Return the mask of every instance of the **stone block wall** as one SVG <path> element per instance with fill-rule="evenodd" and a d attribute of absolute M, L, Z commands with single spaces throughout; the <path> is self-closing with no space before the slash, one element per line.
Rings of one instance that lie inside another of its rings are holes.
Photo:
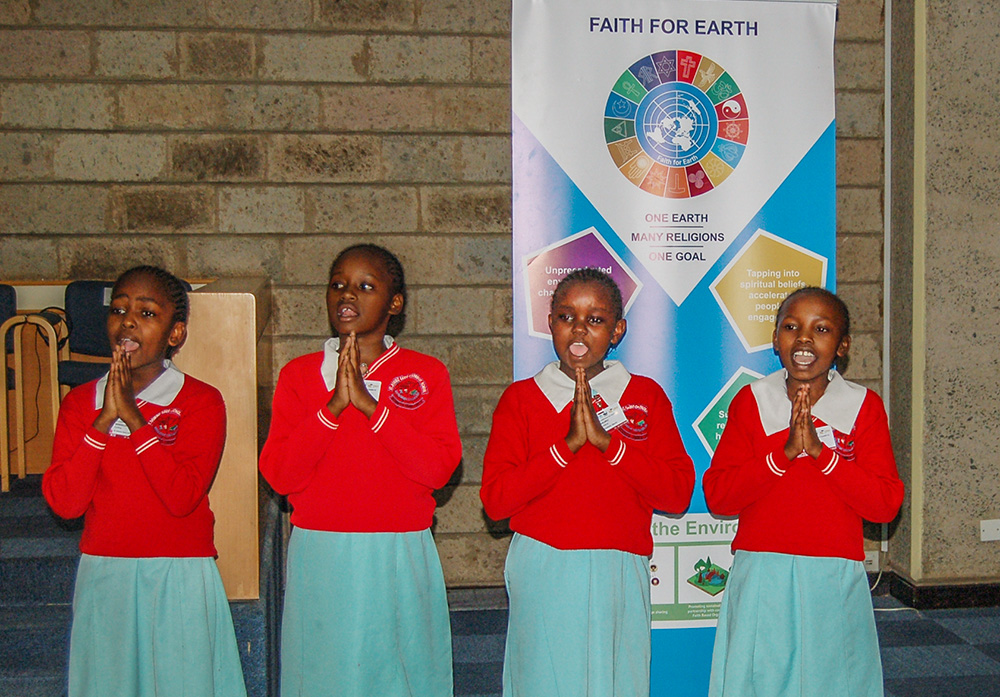
<path fill-rule="evenodd" d="M 402 257 L 411 290 L 407 326 L 400 342 L 444 359 L 451 372 L 466 457 L 453 483 L 441 493 L 435 532 L 450 585 L 499 584 L 507 540 L 503 526 L 486 521 L 477 497 L 492 407 L 511 375 L 509 0 L 76 0 L 3 0 L 0 4 L 0 278 L 11 280 L 107 278 L 136 263 L 156 263 L 192 280 L 225 275 L 269 275 L 274 285 L 274 307 L 269 342 L 275 373 L 262 376 L 262 405 L 267 409 L 277 369 L 293 357 L 316 349 L 328 333 L 323 302 L 327 268 L 337 249 L 362 240 L 383 243 Z M 855 339 L 851 377 L 878 389 L 881 377 L 882 112 L 882 25 L 880 0 L 842 0 L 837 37 L 838 177 L 838 270 L 841 291 L 854 311 Z"/>

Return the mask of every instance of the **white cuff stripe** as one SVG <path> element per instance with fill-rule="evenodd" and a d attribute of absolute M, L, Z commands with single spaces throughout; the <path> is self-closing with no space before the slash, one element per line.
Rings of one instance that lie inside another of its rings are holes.
<path fill-rule="evenodd" d="M 822 471 L 821 469 L 822 474 L 827 475 L 831 473 L 835 468 L 839 462 L 839 455 L 835 452 L 832 457 L 830 462 Z"/>
<path fill-rule="evenodd" d="M 136 447 L 136 454 L 141 454 L 158 442 L 158 439 L 155 435 L 148 439 L 148 440 Z"/>
<path fill-rule="evenodd" d="M 384 424 L 387 419 L 389 411 L 384 407 L 381 412 L 378 416 L 375 423 L 372 425 L 371 429 L 374 433 L 378 433 Z"/>
<path fill-rule="evenodd" d="M 317 413 L 319 419 L 323 425 L 332 430 L 337 430 L 338 424 L 330 420 L 325 412 L 325 408 L 321 408 Z"/>
<path fill-rule="evenodd" d="M 613 457 L 609 459 L 610 464 L 614 466 L 618 465 L 623 459 L 625 454 L 626 448 L 624 441 L 619 441 L 619 446 L 618 451 Z"/>
<path fill-rule="evenodd" d="M 89 434 L 85 434 L 84 439 L 85 443 L 98 450 L 104 451 L 106 447 L 106 443 L 102 443 L 92 438 Z"/>
<path fill-rule="evenodd" d="M 557 464 L 561 467 L 565 468 L 568 463 L 561 455 L 559 452 L 556 444 L 554 444 L 549 449 L 550 453 Z"/>
<path fill-rule="evenodd" d="M 766 457 L 766 462 L 769 469 L 776 475 L 780 477 L 784 475 L 786 471 L 778 468 L 774 461 L 773 457 L 773 453 L 769 453 Z"/>

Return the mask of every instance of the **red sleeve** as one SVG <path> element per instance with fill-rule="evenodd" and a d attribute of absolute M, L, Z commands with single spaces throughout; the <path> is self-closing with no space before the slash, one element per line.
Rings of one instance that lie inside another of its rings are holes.
<path fill-rule="evenodd" d="M 285 495 L 302 491 L 307 487 L 329 447 L 334 443 L 338 426 L 337 421 L 323 403 L 318 410 L 309 405 L 315 403 L 299 393 L 303 385 L 297 385 L 296 367 L 290 363 L 281 371 L 273 399 L 270 429 L 260 457 L 259 468 L 265 479 L 277 493 Z"/>
<path fill-rule="evenodd" d="M 403 475 L 412 481 L 432 489 L 439 489 L 447 483 L 461 460 L 462 451 L 449 376 L 444 364 L 438 364 L 428 371 L 426 401 L 415 409 L 403 409 L 396 406 L 387 397 L 381 400 L 370 420 L 371 428 L 379 442 L 384 446 Z"/>
<path fill-rule="evenodd" d="M 85 513 L 93 496 L 108 435 L 98 432 L 92 424 L 97 412 L 93 407 L 93 384 L 88 384 L 71 391 L 61 404 L 55 431 L 51 463 L 43 475 L 43 493 L 49 505 L 56 514 L 67 519 L 79 517 Z"/>
<path fill-rule="evenodd" d="M 528 415 L 523 409 L 517 383 L 504 392 L 494 412 L 491 431 L 484 457 L 483 478 L 480 495 L 486 513 L 492 520 L 502 520 L 518 513 L 525 508 L 535 499 L 551 490 L 566 465 L 575 456 L 561 437 L 546 446 L 532 449 L 528 441 Z"/>
<path fill-rule="evenodd" d="M 730 402 L 726 427 L 703 479 L 703 488 L 708 508 L 713 514 L 726 516 L 737 515 L 745 508 L 765 495 L 771 490 L 792 464 L 784 454 L 784 442 L 778 439 L 779 447 L 775 450 L 769 450 L 760 421 L 756 401 L 749 386 L 744 386 Z"/>
<path fill-rule="evenodd" d="M 695 476 L 693 464 L 684 447 L 673 414 L 670 402 L 660 387 L 653 382 L 649 397 L 650 421 L 647 440 L 633 441 L 622 438 L 617 430 L 612 431 L 610 444 L 605 454 L 614 469 L 639 496 L 656 510 L 672 513 L 682 513 L 689 505 L 694 486 Z"/>
<path fill-rule="evenodd" d="M 899 477 L 892 449 L 887 419 L 882 401 L 875 393 L 869 390 L 854 429 L 854 459 L 850 460 L 824 447 L 822 456 L 815 461 L 815 465 L 826 475 L 831 488 L 844 503 L 864 519 L 878 523 L 889 522 L 897 515 L 904 496 L 904 486 Z"/>
<path fill-rule="evenodd" d="M 201 384 L 202 390 L 182 406 L 177 429 L 178 438 L 169 446 L 162 444 L 151 425 L 144 426 L 131 434 L 130 438 L 144 473 L 152 489 L 169 513 L 176 517 L 183 517 L 192 513 L 206 496 L 219 466 L 226 438 L 226 410 L 221 394 L 210 386 Z"/>

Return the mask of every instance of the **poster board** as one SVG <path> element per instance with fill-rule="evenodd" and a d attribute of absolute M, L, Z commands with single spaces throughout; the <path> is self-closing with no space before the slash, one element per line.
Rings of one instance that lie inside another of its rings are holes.
<path fill-rule="evenodd" d="M 666 390 L 700 481 L 686 515 L 653 517 L 654 551 L 651 559 L 653 643 L 652 694 L 704 695 L 724 577 L 733 561 L 729 547 L 739 522 L 712 517 L 699 484 L 725 423 L 728 404 L 738 388 L 780 367 L 770 348 L 775 312 L 780 299 L 799 286 L 814 285 L 835 289 L 835 137 L 833 48 L 836 2 L 717 0 L 514 0 L 512 22 L 514 378 L 529 378 L 555 357 L 546 321 L 552 291 L 560 278 L 575 267 L 596 266 L 609 272 L 623 290 L 629 330 L 614 354 L 634 373 L 651 376 Z"/>

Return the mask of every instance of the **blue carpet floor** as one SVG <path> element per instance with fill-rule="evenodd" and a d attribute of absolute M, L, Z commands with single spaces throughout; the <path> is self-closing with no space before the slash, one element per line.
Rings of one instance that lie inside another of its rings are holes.
<path fill-rule="evenodd" d="M 65 673 L 73 579 L 78 557 L 79 523 L 65 523 L 52 516 L 39 495 L 37 477 L 16 484 L 10 494 L 0 494 L 0 697 L 62 697 L 65 693 Z M 887 596 L 875 596 L 874 602 L 885 677 L 886 697 L 1000 697 L 1000 608 L 984 608 L 916 611 Z M 450 590 L 456 697 L 500 697 L 503 654 L 507 620 L 506 597 L 503 589 Z M 268 693 L 267 658 L 264 654 L 265 613 L 254 603 L 233 603 L 233 610 L 251 697 L 277 697 Z"/>
<path fill-rule="evenodd" d="M 1000 697 L 1000 607 L 917 611 L 904 606 L 892 597 L 875 597 L 876 617 L 883 664 L 886 697 Z"/>

